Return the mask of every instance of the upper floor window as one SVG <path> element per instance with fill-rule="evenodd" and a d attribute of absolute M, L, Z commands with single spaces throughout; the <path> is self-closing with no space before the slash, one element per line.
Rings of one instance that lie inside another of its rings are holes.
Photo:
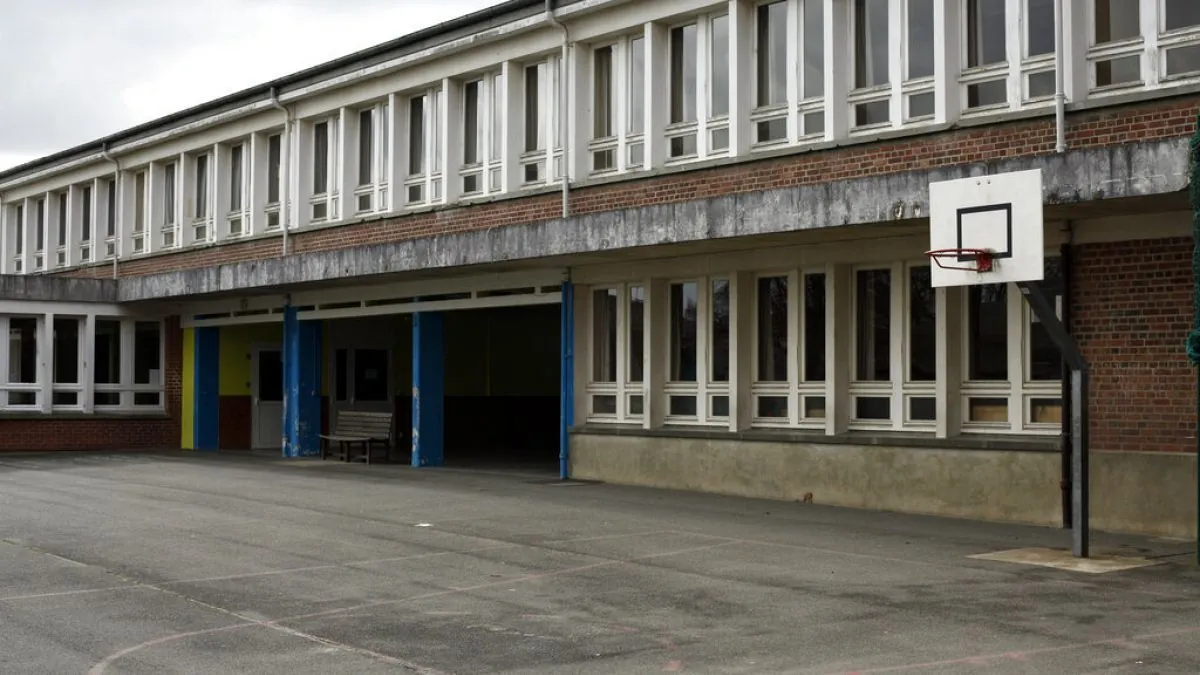
<path fill-rule="evenodd" d="M 134 177 L 134 196 L 133 203 L 134 209 L 132 245 L 134 253 L 143 253 L 146 249 L 145 233 L 146 229 L 147 179 L 147 172 L 143 170 L 136 173 Z"/>
<path fill-rule="evenodd" d="M 65 266 L 67 262 L 68 214 L 69 209 L 68 204 L 69 200 L 68 193 L 64 191 L 57 194 L 56 244 L 56 265 L 60 267 Z"/>
<path fill-rule="evenodd" d="M 23 271 L 23 256 L 25 252 L 25 231 L 26 227 L 25 218 L 25 208 L 23 204 L 19 204 L 13 209 L 14 237 L 15 270 L 18 274 Z"/>
<path fill-rule="evenodd" d="M 80 240 L 83 246 L 87 246 L 90 242 L 92 237 L 93 221 L 93 189 L 91 185 L 84 185 L 81 189 L 81 193 L 80 208 L 81 212 L 80 223 Z M 90 247 L 83 250 L 87 252 L 81 252 L 81 257 L 84 262 L 90 261 Z"/>
<path fill-rule="evenodd" d="M 39 198 L 35 204 L 36 213 L 35 234 L 34 265 L 34 270 L 42 270 L 45 266 L 45 250 L 47 234 L 46 230 L 47 224 L 47 206 L 45 198 Z"/>
<path fill-rule="evenodd" d="M 408 105 L 408 176 L 406 180 L 406 203 L 417 205 L 442 199 L 442 145 L 440 141 L 441 133 L 443 97 L 442 89 L 438 87 L 410 97 Z"/>
<path fill-rule="evenodd" d="M 552 57 L 524 67 L 523 111 L 524 117 L 521 169 L 522 181 L 526 184 L 543 183 L 560 175 L 560 153 L 561 140 L 556 132 L 558 110 L 555 84 L 558 74 L 558 58 Z"/>
<path fill-rule="evenodd" d="M 644 145 L 642 138 L 645 128 L 647 111 L 645 106 L 646 68 L 645 39 L 641 37 L 633 37 L 628 42 L 628 98 L 626 131 L 628 135 L 627 156 L 627 166 L 631 168 L 641 167 L 644 163 Z"/>
<path fill-rule="evenodd" d="M 887 124 L 891 122 L 890 104 L 887 91 L 878 92 L 872 91 L 886 87 L 890 82 L 890 43 L 888 9 L 888 0 L 854 0 L 851 17 L 853 40 L 853 84 L 857 91 L 851 100 L 853 126 L 861 127 Z"/>
<path fill-rule="evenodd" d="M 788 80 L 790 76 L 787 62 L 788 22 L 788 3 L 784 0 L 773 2 L 757 7 L 756 36 L 756 65 L 755 94 L 756 108 L 761 111 L 784 106 L 788 103 Z M 785 107 L 782 115 L 756 122 L 755 140 L 759 143 L 787 140 L 787 112 Z"/>
<path fill-rule="evenodd" d="M 906 120 L 919 120 L 933 117 L 935 113 L 935 97 L 933 77 L 935 73 L 935 21 L 934 0 L 909 0 L 906 4 L 906 38 L 904 103 Z"/>
<path fill-rule="evenodd" d="M 976 75 L 964 75 L 966 109 L 1007 105 L 1008 101 L 1007 80 L 1007 57 L 1006 0 L 968 0 L 966 8 L 966 67 L 968 71 L 978 71 Z"/>
<path fill-rule="evenodd" d="M 211 169 L 210 156 L 206 154 L 199 154 L 192 159 L 194 175 L 193 182 L 193 238 L 196 243 L 203 243 L 209 241 L 211 233 L 209 226 L 210 210 L 210 191 Z"/>
<path fill-rule="evenodd" d="M 245 166 L 246 160 L 244 143 L 238 143 L 229 149 L 229 212 L 227 216 L 229 236 L 236 237 L 245 234 L 246 215 L 245 210 L 246 174 Z"/>
<path fill-rule="evenodd" d="M 177 242 L 177 213 L 178 207 L 177 190 L 178 174 L 176 162 L 169 162 L 163 166 L 162 190 L 163 198 L 163 204 L 161 230 L 161 239 L 163 248 L 170 248 L 175 246 Z"/>
<path fill-rule="evenodd" d="M 313 195 L 324 195 L 329 192 L 329 173 L 330 151 L 330 122 L 322 121 L 315 124 L 313 128 L 313 161 L 312 165 Z"/>
<path fill-rule="evenodd" d="M 462 166 L 460 173 L 463 194 L 469 196 L 501 191 L 501 139 L 504 109 L 502 103 L 503 76 L 499 72 L 463 84 L 463 135 Z"/>
<path fill-rule="evenodd" d="M 357 178 L 355 192 L 355 213 L 371 213 L 383 207 L 386 202 L 387 178 L 386 174 L 387 160 L 389 106 L 385 103 L 378 103 L 358 111 L 356 123 L 357 131 Z"/>
<path fill-rule="evenodd" d="M 282 156 L 282 135 L 277 133 L 269 136 L 267 140 L 267 182 L 266 229 L 273 229 L 280 226 L 282 172 L 281 174 Z"/>
<path fill-rule="evenodd" d="M 330 119 L 316 121 L 312 126 L 311 181 L 310 209 L 311 220 L 316 222 L 325 221 L 331 217 L 331 209 L 335 208 L 333 198 L 337 192 L 332 177 L 336 175 L 337 159 L 337 144 L 335 121 Z"/>

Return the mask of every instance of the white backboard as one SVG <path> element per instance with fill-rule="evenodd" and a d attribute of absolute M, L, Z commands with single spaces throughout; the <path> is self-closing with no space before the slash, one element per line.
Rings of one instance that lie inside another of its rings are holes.
<path fill-rule="evenodd" d="M 931 278 L 933 287 L 940 287 L 1043 280 L 1044 271 L 1044 252 L 1042 174 L 1041 169 L 930 183 L 930 250 L 953 249 L 985 249 L 992 253 L 993 267 L 990 273 L 944 269 L 931 260 Z M 975 265 L 973 256 L 942 258 L 944 265 L 971 267 Z"/>

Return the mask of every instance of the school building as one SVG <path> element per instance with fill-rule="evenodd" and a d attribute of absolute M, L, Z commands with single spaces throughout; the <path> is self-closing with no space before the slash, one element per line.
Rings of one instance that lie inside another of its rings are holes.
<path fill-rule="evenodd" d="M 1177 537 L 1196 536 L 1196 375 L 1184 352 L 1193 292 L 1189 157 L 1200 101 L 1200 4 L 1190 0 L 557 0 L 512 1 L 0 173 L 0 389 L 0 450 L 273 448 L 290 457 L 313 455 L 344 411 L 390 412 L 397 457 L 417 465 L 541 465 L 574 478 L 790 500 L 811 492 L 817 503 L 1052 526 L 1070 522 L 1069 411 L 1061 356 L 1014 286 L 932 287 L 928 259 L 930 182 L 1023 170 L 1042 171 L 1046 289 L 1090 363 L 1091 510 L 1094 528 Z"/>

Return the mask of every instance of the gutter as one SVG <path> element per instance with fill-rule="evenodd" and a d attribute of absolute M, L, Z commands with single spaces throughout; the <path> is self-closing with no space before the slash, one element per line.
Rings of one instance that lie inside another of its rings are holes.
<path fill-rule="evenodd" d="M 561 179 L 562 199 L 562 218 L 567 219 L 570 214 L 570 196 L 571 156 L 569 139 L 568 114 L 569 96 L 568 65 L 570 44 L 569 29 L 555 17 L 554 0 L 545 0 L 546 19 L 549 24 L 561 30 L 563 37 L 562 42 L 559 75 L 560 102 L 559 107 L 559 139 L 562 150 L 562 174 Z M 551 169 L 553 164 L 551 160 Z"/>
<path fill-rule="evenodd" d="M 119 262 L 121 251 L 121 235 L 123 219 L 123 195 L 122 176 L 119 162 L 109 154 L 107 141 L 101 146 L 101 155 L 104 160 L 114 165 L 114 177 L 115 185 L 114 196 L 117 202 L 115 206 L 109 205 L 115 210 L 114 237 L 114 251 L 112 269 L 112 279 L 117 279 L 119 275 Z"/>
<path fill-rule="evenodd" d="M 282 185 L 280 187 L 280 226 L 282 230 L 282 243 L 281 256 L 287 256 L 289 251 L 290 210 L 289 189 L 291 182 L 290 157 L 292 118 L 290 109 L 279 102 L 277 87 L 271 87 L 270 94 L 270 101 L 273 107 L 284 113 L 284 130 L 281 136 L 280 163 L 280 177 Z"/>

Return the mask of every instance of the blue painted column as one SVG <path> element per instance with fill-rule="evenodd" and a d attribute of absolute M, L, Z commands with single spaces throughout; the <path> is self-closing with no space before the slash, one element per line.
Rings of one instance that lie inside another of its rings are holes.
<path fill-rule="evenodd" d="M 411 459 L 413 467 L 440 466 L 444 463 L 444 319 L 442 313 L 415 313 L 413 317 L 413 355 L 412 448 Z"/>
<path fill-rule="evenodd" d="M 574 288 L 572 282 L 567 281 L 562 284 L 561 317 L 561 334 L 560 433 L 560 478 L 566 480 L 569 476 L 569 432 L 574 423 L 574 349 L 575 335 Z"/>
<path fill-rule="evenodd" d="M 299 321 L 296 308 L 286 307 L 284 313 L 283 355 L 284 377 L 284 415 L 283 456 L 290 458 L 320 456 L 321 410 L 321 326 L 319 321 Z"/>
<path fill-rule="evenodd" d="M 193 448 L 197 451 L 216 451 L 219 447 L 219 327 L 198 327 L 194 329 L 193 366 L 193 418 L 192 422 Z"/>

